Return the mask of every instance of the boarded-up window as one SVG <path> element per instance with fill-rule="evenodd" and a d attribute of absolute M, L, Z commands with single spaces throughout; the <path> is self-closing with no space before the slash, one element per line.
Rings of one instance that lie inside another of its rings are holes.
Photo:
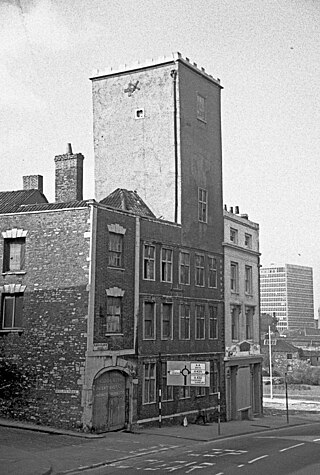
<path fill-rule="evenodd" d="M 19 294 L 11 294 L 9 295 L 3 294 L 2 299 L 2 329 L 13 329 L 22 327 L 23 317 L 23 293 Z"/>
<path fill-rule="evenodd" d="M 14 239 L 4 239 L 4 247 L 3 270 L 5 272 L 11 272 L 20 271 L 24 269 L 25 254 L 25 238 L 18 238 Z"/>

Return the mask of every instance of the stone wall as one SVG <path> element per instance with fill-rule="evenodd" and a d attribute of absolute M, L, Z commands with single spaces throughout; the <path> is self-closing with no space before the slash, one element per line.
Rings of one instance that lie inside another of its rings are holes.
<path fill-rule="evenodd" d="M 89 213 L 88 208 L 60 210 L 0 217 L 0 230 L 4 231 L 14 228 L 21 228 L 27 231 L 26 240 L 25 268 L 23 273 L 1 274 L 1 285 L 12 283 L 25 285 L 23 312 L 23 324 L 22 331 L 16 332 L 0 331 L 0 365 L 5 388 L 1 391 L 0 416 L 67 428 L 80 428 L 82 413 L 81 400 L 82 378 L 85 359 L 88 303 L 88 268 L 89 240 L 83 236 L 89 229 L 88 219 Z M 0 260 L 3 256 L 3 239 L 0 238 Z"/>

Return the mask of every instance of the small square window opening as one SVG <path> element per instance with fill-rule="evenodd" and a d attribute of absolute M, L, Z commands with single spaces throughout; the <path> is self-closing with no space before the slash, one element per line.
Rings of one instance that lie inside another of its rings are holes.
<path fill-rule="evenodd" d="M 144 109 L 142 108 L 140 109 L 136 109 L 135 114 L 135 118 L 138 119 L 143 119 L 145 115 L 144 113 Z"/>

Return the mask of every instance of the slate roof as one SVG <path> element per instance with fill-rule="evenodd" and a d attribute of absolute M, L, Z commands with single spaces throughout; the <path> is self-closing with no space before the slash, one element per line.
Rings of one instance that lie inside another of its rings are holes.
<path fill-rule="evenodd" d="M 21 205 L 26 204 L 44 203 L 48 203 L 46 198 L 40 191 L 35 189 L 29 190 L 8 191 L 0 192 L 0 213 L 8 213 L 17 212 Z"/>
<path fill-rule="evenodd" d="M 271 345 L 272 351 L 273 352 L 279 352 L 292 353 L 297 352 L 300 350 L 298 348 L 291 344 L 292 343 L 287 342 L 285 338 L 278 338 L 276 339 L 276 343 L 275 345 Z M 268 344 L 264 344 L 263 347 L 265 348 L 263 349 L 268 348 Z"/>
<path fill-rule="evenodd" d="M 88 206 L 88 200 L 80 200 L 63 203 L 49 203 L 44 195 L 38 190 L 18 190 L 20 191 L 0 192 L 0 214 L 46 211 L 61 209 L 82 208 Z"/>
<path fill-rule="evenodd" d="M 155 218 L 157 217 L 154 214 L 137 193 L 138 192 L 118 188 L 105 198 L 99 202 L 100 203 L 114 208 L 132 212 L 137 215 Z"/>

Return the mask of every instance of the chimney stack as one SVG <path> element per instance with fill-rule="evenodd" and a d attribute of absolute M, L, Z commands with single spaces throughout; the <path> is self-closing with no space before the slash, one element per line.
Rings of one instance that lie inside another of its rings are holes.
<path fill-rule="evenodd" d="M 62 155 L 58 155 L 54 157 L 55 165 L 55 201 L 58 203 L 82 200 L 83 198 L 83 162 L 84 158 L 82 154 L 80 153 L 73 154 L 71 143 L 67 143 L 66 153 Z"/>
<path fill-rule="evenodd" d="M 43 193 L 43 176 L 41 175 L 30 175 L 26 176 L 23 176 L 23 190 L 37 190 L 42 193 Z"/>

